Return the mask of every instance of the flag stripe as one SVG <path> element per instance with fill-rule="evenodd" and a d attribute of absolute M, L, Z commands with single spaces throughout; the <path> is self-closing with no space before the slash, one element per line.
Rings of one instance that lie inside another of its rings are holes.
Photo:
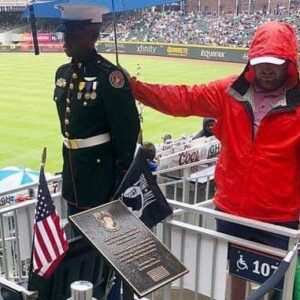
<path fill-rule="evenodd" d="M 40 269 L 41 268 L 43 264 L 47 264 L 48 263 L 47 261 L 47 257 L 46 259 L 45 255 L 44 251 L 43 251 L 38 239 L 36 235 L 35 244 L 36 253 L 35 251 L 36 256 L 40 262 L 39 266 L 38 264 L 38 269 Z"/>
<path fill-rule="evenodd" d="M 63 253 L 63 247 L 61 237 L 63 237 L 62 230 L 61 230 L 59 222 L 57 222 L 58 215 L 57 217 L 56 213 L 55 215 L 48 219 L 48 223 L 49 227 L 51 230 L 53 237 L 55 241 L 54 245 L 55 245 L 56 250 L 56 254 L 58 255 Z"/>
<path fill-rule="evenodd" d="M 37 226 L 39 230 L 39 236 L 41 239 L 40 243 L 43 244 L 44 252 L 48 262 L 55 259 L 56 258 L 56 254 L 53 248 L 51 238 L 52 240 L 52 233 L 49 229 L 47 225 L 47 219 L 50 219 L 46 217 L 45 222 L 39 222 L 37 225 Z"/>

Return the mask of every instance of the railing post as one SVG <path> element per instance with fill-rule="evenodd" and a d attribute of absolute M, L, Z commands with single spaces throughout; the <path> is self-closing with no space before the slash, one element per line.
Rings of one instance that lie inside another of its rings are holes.
<path fill-rule="evenodd" d="M 4 224 L 3 218 L 3 214 L 1 214 L 0 217 L 0 223 L 1 229 L 0 227 L 1 235 L 2 244 L 3 254 L 3 260 L 4 266 L 5 278 L 8 279 L 9 279 L 8 263 L 7 258 L 7 252 L 5 239 Z"/>
<path fill-rule="evenodd" d="M 185 203 L 189 203 L 190 185 L 190 183 L 188 179 L 189 178 L 191 173 L 191 169 L 189 168 L 187 168 L 183 170 L 183 193 L 182 198 L 183 196 L 182 202 Z"/>
<path fill-rule="evenodd" d="M 293 299 L 293 295 L 294 281 L 296 268 L 297 262 L 297 253 L 293 258 L 290 263 L 289 269 L 287 271 L 284 278 L 284 283 L 282 295 L 282 300 L 289 300 Z M 297 239 L 289 238 L 289 249 L 290 249 L 296 244 L 298 240 Z"/>
<path fill-rule="evenodd" d="M 164 221 L 163 224 L 163 242 L 170 250 L 171 248 L 171 225 L 166 221 Z M 163 288 L 163 300 L 171 300 L 171 284 L 169 284 L 165 286 Z"/>

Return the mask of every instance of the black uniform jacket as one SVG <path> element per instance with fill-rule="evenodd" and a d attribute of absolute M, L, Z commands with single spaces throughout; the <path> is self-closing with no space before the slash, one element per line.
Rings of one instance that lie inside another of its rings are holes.
<path fill-rule="evenodd" d="M 76 149 L 70 149 L 63 145 L 63 181 L 62 196 L 70 203 L 81 209 L 93 207 L 108 202 L 132 161 L 140 128 L 138 114 L 128 81 L 120 69 L 93 51 L 84 61 L 75 63 L 73 61 L 60 67 L 56 72 L 54 98 L 56 103 L 63 137 L 70 139 L 83 139 L 106 133 L 110 133 L 111 141 L 91 147 Z"/>

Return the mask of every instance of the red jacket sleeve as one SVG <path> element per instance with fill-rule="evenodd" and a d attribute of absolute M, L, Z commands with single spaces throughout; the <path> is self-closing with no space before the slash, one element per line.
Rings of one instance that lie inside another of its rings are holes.
<path fill-rule="evenodd" d="M 134 97 L 142 103 L 166 114 L 177 116 L 209 116 L 214 118 L 218 118 L 222 112 L 222 107 L 225 97 L 225 93 L 233 79 L 234 78 L 229 78 L 216 81 L 207 84 L 188 86 L 190 85 L 165 85 L 144 83 L 132 78 L 130 83 Z"/>

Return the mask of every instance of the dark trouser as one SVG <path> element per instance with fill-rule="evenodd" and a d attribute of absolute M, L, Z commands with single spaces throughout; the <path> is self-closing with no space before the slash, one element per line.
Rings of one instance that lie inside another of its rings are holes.
<path fill-rule="evenodd" d="M 276 233 L 270 232 L 249 227 L 222 220 L 217 220 L 217 231 L 220 232 L 238 237 L 245 239 L 263 244 L 270 246 L 279 248 L 287 250 L 288 246 L 289 238 L 285 236 L 280 235 Z M 293 222 L 279 223 L 272 223 L 272 224 L 286 227 L 292 229 L 298 229 L 298 220 Z"/>
<path fill-rule="evenodd" d="M 108 296 L 107 300 L 119 300 L 121 299 L 120 294 L 121 284 L 122 282 L 122 287 L 123 295 L 122 300 L 133 300 L 134 298 L 134 293 L 132 289 L 125 281 L 121 281 L 121 279 L 119 275 L 116 275 L 116 280 L 115 278 L 114 284 Z"/>

